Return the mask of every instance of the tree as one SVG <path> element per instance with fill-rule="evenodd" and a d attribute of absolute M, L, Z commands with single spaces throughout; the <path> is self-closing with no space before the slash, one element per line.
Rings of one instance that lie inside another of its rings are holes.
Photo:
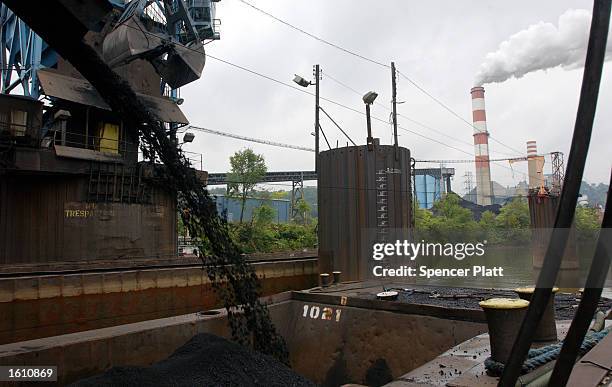
<path fill-rule="evenodd" d="M 308 221 L 308 215 L 311 211 L 311 208 L 309 204 L 303 199 L 299 199 L 297 202 L 296 209 L 298 213 L 302 219 L 304 225 L 306 225 Z"/>
<path fill-rule="evenodd" d="M 529 228 L 530 222 L 529 206 L 526 199 L 521 197 L 517 197 L 502 207 L 496 219 L 497 226 L 502 228 L 513 229 L 513 228 L 524 229 Z"/>
<path fill-rule="evenodd" d="M 271 224 L 274 220 L 276 216 L 276 210 L 270 206 L 265 204 L 263 204 L 256 209 L 255 210 L 253 216 L 254 224 L 259 227 L 267 226 Z"/>
<path fill-rule="evenodd" d="M 472 212 L 468 209 L 461 207 L 459 196 L 453 193 L 449 193 L 442 199 L 436 202 L 432 207 L 433 217 L 428 217 L 425 213 L 415 214 L 417 216 L 416 221 L 424 225 L 428 225 L 427 235 L 434 240 L 441 241 L 462 241 L 475 237 L 473 235 L 477 228 L 477 224 L 473 219 Z"/>
<path fill-rule="evenodd" d="M 284 199 L 288 199 L 290 195 L 290 191 L 287 191 L 279 190 L 271 193 L 271 199 L 279 199 L 283 200 Z"/>
<path fill-rule="evenodd" d="M 230 159 L 231 170 L 228 174 L 228 194 L 232 197 L 238 197 L 241 201 L 240 224 L 243 220 L 245 204 L 248 196 L 254 189 L 257 183 L 261 181 L 267 172 L 265 161 L 263 156 L 254 153 L 252 149 L 247 148 L 243 150 L 236 152 Z"/>
<path fill-rule="evenodd" d="M 575 214 L 575 223 L 577 232 L 578 240 L 583 241 L 595 240 L 599 230 L 601 223 L 598 212 L 595 208 L 589 207 L 577 206 Z"/>
<path fill-rule="evenodd" d="M 530 230 L 530 218 L 528 202 L 524 197 L 517 197 L 510 202 L 504 205 L 495 219 L 496 227 L 500 236 L 506 241 L 521 242 L 525 242 L 529 241 L 531 233 Z"/>

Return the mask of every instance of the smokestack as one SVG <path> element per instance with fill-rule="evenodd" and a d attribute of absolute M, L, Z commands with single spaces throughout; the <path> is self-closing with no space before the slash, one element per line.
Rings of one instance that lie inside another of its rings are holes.
<path fill-rule="evenodd" d="M 476 189 L 477 199 L 477 204 L 482 205 L 491 205 L 493 201 L 493 194 L 490 169 L 488 143 L 488 133 L 486 123 L 486 119 L 484 95 L 484 88 L 480 86 L 471 88 L 473 117 L 475 156 Z"/>
<path fill-rule="evenodd" d="M 529 185 L 529 189 L 541 189 L 544 185 L 544 174 L 543 176 L 544 156 L 538 156 L 537 151 L 537 144 L 535 140 L 527 141 L 527 157 L 528 163 Z"/>

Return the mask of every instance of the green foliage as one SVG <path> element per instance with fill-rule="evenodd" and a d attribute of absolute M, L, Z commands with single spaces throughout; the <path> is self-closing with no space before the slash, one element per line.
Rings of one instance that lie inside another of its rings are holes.
<path fill-rule="evenodd" d="M 259 227 L 263 227 L 269 225 L 273 223 L 276 216 L 276 210 L 270 206 L 265 204 L 263 204 L 257 208 L 253 212 L 253 220 L 255 225 Z"/>
<path fill-rule="evenodd" d="M 419 209 L 415 214 L 415 220 L 417 227 L 417 238 L 443 242 L 463 241 L 467 238 L 472 238 L 476 236 L 474 234 L 477 229 L 477 224 L 473 219 L 471 211 L 459 205 L 460 199 L 456 194 L 452 193 L 447 195 L 442 199 L 434 204 L 431 212 Z"/>
<path fill-rule="evenodd" d="M 454 194 L 449 194 L 441 200 L 435 203 L 431 211 L 418 208 L 415 212 L 416 235 L 418 239 L 426 239 L 430 241 L 449 242 L 457 242 L 473 240 L 486 240 L 490 243 L 527 243 L 530 239 L 530 221 L 528 203 L 524 198 L 517 198 L 505 205 L 497 216 L 489 211 L 485 211 L 478 222 L 474 220 L 471 211 L 460 206 L 460 198 Z"/>
<path fill-rule="evenodd" d="M 277 191 L 271 192 L 270 197 L 271 199 L 280 200 L 285 200 L 290 199 L 290 192 L 288 191 L 282 191 L 281 190 Z"/>
<path fill-rule="evenodd" d="M 415 227 L 421 230 L 425 230 L 429 229 L 433 220 L 433 214 L 429 210 L 421 208 L 417 206 L 415 213 Z"/>
<path fill-rule="evenodd" d="M 180 214 L 181 213 L 177 213 L 177 232 L 179 236 L 183 236 L 186 235 L 186 228 L 183 222 L 183 220 Z"/>
<path fill-rule="evenodd" d="M 232 237 L 245 253 L 268 252 L 289 251 L 315 247 L 317 242 L 316 225 L 280 224 L 271 223 L 264 226 L 255 222 L 252 224 L 245 223 L 241 224 L 231 224 Z"/>
<path fill-rule="evenodd" d="M 595 240 L 599 229 L 601 227 L 601 223 L 598 211 L 594 208 L 590 207 L 577 206 L 575 214 L 575 222 L 578 240 L 583 241 L 590 241 Z"/>
<path fill-rule="evenodd" d="M 502 207 L 500 212 L 495 219 L 496 232 L 492 237 L 493 242 L 508 241 L 518 243 L 525 243 L 529 241 L 531 236 L 530 225 L 530 218 L 528 202 L 525 198 L 520 197 L 514 199 Z"/>
<path fill-rule="evenodd" d="M 264 156 L 253 153 L 253 150 L 247 148 L 237 152 L 230 158 L 231 171 L 228 174 L 227 178 L 228 182 L 228 196 L 240 198 L 241 204 L 240 223 L 243 222 L 244 207 L 248 196 L 254 191 L 256 184 L 260 182 L 267 172 Z"/>
<path fill-rule="evenodd" d="M 308 222 L 309 215 L 311 211 L 311 208 L 309 204 L 304 200 L 301 199 L 297 201 L 296 207 L 298 215 L 301 219 L 303 224 L 306 225 Z"/>
<path fill-rule="evenodd" d="M 603 207 L 605 205 L 608 189 L 609 191 L 609 185 L 601 183 L 597 184 L 592 184 L 582 181 L 580 189 L 580 193 L 584 195 L 588 198 L 588 202 L 590 207 L 594 207 L 599 205 Z"/>
<path fill-rule="evenodd" d="M 528 203 L 526 199 L 521 197 L 514 198 L 514 199 L 502 207 L 500 212 L 496 218 L 496 226 L 504 228 L 528 228 L 530 224 L 530 219 Z"/>

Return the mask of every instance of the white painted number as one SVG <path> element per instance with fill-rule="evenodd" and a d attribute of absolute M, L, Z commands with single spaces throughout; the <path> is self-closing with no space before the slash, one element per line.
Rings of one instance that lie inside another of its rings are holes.
<path fill-rule="evenodd" d="M 319 306 L 313 306 L 306 304 L 303 307 L 303 312 L 302 317 L 314 319 L 319 319 L 332 321 L 335 313 L 335 321 L 338 322 L 340 321 L 341 311 L 340 309 L 334 309 L 329 307 L 325 307 L 321 309 Z"/>
<path fill-rule="evenodd" d="M 313 306 L 310 311 L 310 317 L 314 319 L 316 319 L 319 317 L 320 309 L 318 306 Z"/>

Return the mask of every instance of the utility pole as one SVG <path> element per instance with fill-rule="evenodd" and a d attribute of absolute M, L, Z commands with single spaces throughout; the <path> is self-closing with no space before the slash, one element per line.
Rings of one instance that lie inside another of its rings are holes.
<path fill-rule="evenodd" d="M 370 104 L 366 104 L 366 113 L 367 133 L 367 142 L 368 150 L 373 150 L 373 140 L 371 128 L 370 106 Z"/>
<path fill-rule="evenodd" d="M 319 170 L 319 159 L 318 161 L 319 153 L 319 107 L 320 85 L 320 69 L 319 64 L 314 65 L 315 85 L 315 124 L 314 122 L 315 128 L 315 170 L 318 174 Z"/>
<path fill-rule="evenodd" d="M 397 103 L 396 98 L 397 98 L 396 77 L 396 71 L 394 62 L 391 62 L 392 82 L 392 113 L 394 142 L 395 158 L 397 161 L 399 157 L 398 146 L 397 121 L 397 112 L 396 107 Z"/>
<path fill-rule="evenodd" d="M 319 211 L 321 200 L 321 188 L 320 184 L 321 180 L 320 178 L 319 163 L 319 132 L 320 128 L 319 121 L 319 110 L 320 82 L 320 69 L 319 64 L 316 64 L 314 69 L 315 75 L 315 171 L 317 175 L 317 217 L 320 213 Z M 321 229 L 317 225 L 316 229 L 317 235 L 317 249 L 319 249 L 319 244 L 321 240 Z"/>

